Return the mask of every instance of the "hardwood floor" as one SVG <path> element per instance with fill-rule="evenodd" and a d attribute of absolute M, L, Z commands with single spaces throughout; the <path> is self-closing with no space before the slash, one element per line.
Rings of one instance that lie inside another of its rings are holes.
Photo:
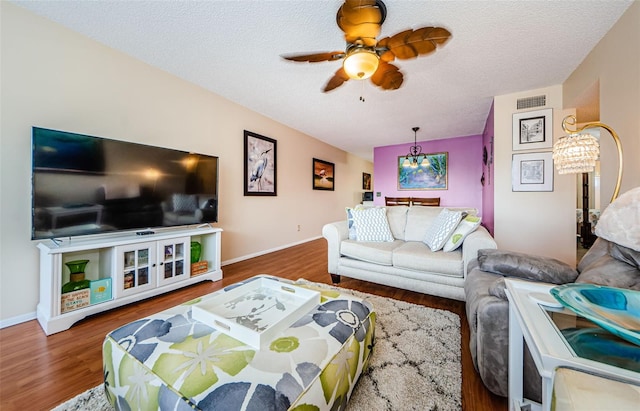
<path fill-rule="evenodd" d="M 214 283 L 208 281 L 150 299 L 89 317 L 77 323 L 66 331 L 46 337 L 36 320 L 0 330 L 0 410 L 7 411 L 27 409 L 38 410 L 47 410 L 102 382 L 102 368 L 101 345 L 105 335 L 110 331 L 127 323 L 219 289 L 225 286 L 255 275 L 265 273 L 295 280 L 300 278 L 330 284 L 330 277 L 327 271 L 326 242 L 323 238 L 300 245 L 223 267 L 224 279 Z M 492 394 L 484 387 L 472 364 L 469 348 L 469 335 L 468 326 L 462 302 L 435 297 L 343 277 L 340 287 L 348 288 L 454 312 L 461 316 L 462 350 L 462 402 L 464 411 L 502 411 L 507 409 L 507 400 Z"/>

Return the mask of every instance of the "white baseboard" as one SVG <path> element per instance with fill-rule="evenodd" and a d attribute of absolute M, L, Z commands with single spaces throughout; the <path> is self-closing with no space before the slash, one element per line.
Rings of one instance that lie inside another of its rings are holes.
<path fill-rule="evenodd" d="M 274 248 L 243 256 L 229 260 L 221 262 L 222 266 L 246 260 L 252 258 L 298 245 L 321 238 L 321 236 L 317 236 L 297 242 L 284 245 Z M 0 320 L 0 329 L 8 327 L 32 320 L 36 319 L 36 311 L 29 313 L 10 318 L 4 320 Z"/>
<path fill-rule="evenodd" d="M 235 263 L 256 257 L 278 251 L 308 242 L 321 238 L 323 236 L 318 236 L 302 240 L 297 242 L 284 245 L 274 248 L 243 256 L 221 262 L 221 266 L 223 266 Z"/>
<path fill-rule="evenodd" d="M 15 325 L 32 320 L 36 319 L 36 311 L 29 313 L 9 318 L 4 320 L 0 320 L 0 329 L 8 327 Z"/>

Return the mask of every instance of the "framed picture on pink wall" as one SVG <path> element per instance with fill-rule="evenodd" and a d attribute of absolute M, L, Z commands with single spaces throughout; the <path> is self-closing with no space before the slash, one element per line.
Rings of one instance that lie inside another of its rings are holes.
<path fill-rule="evenodd" d="M 444 190 L 448 189 L 448 152 L 439 152 L 441 153 L 422 154 L 413 159 L 409 159 L 405 156 L 399 156 L 397 161 L 398 179 L 398 190 Z"/>

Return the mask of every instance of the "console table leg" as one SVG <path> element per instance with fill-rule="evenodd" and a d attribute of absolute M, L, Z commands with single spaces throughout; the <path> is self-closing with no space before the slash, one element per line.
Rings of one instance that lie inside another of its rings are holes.
<path fill-rule="evenodd" d="M 523 337 L 523 333 L 519 323 L 516 317 L 516 313 L 512 303 L 510 301 L 509 308 L 509 369 L 508 386 L 509 410 L 512 411 L 518 410 L 523 404 L 523 350 L 524 346 Z"/>
<path fill-rule="evenodd" d="M 339 284 L 341 280 L 340 275 L 334 274 L 329 274 L 331 275 L 332 283 L 335 284 Z"/>

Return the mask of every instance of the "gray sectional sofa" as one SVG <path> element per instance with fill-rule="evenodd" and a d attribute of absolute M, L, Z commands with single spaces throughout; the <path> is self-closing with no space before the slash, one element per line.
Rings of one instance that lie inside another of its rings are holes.
<path fill-rule="evenodd" d="M 481 225 L 464 238 L 461 246 L 453 251 L 433 251 L 423 242 L 429 228 L 445 207 L 405 206 L 389 206 L 385 208 L 387 219 L 392 236 L 391 241 L 359 241 L 355 239 L 349 239 L 349 224 L 347 220 L 326 224 L 323 228 L 323 235 L 328 244 L 328 270 L 335 284 L 340 281 L 340 276 L 344 276 L 437 296 L 464 301 L 465 295 L 463 289 L 470 262 L 476 258 L 479 249 L 496 249 L 496 243 L 487 230 Z M 473 208 L 448 208 L 448 210 L 463 211 L 472 215 L 478 212 Z"/>
<path fill-rule="evenodd" d="M 508 397 L 508 343 L 509 325 L 508 302 L 505 293 L 504 277 L 516 277 L 528 280 L 559 284 L 578 282 L 590 283 L 613 287 L 640 290 L 640 187 L 623 194 L 605 209 L 596 228 L 597 239 L 580 261 L 576 269 L 556 260 L 503 250 L 483 250 L 479 252 L 477 261 L 470 263 L 464 288 L 466 297 L 466 312 L 470 330 L 470 348 L 474 365 L 487 388 L 497 395 Z M 530 356 L 525 351 L 524 366 L 524 393 L 526 397 L 540 402 L 541 381 Z"/>

